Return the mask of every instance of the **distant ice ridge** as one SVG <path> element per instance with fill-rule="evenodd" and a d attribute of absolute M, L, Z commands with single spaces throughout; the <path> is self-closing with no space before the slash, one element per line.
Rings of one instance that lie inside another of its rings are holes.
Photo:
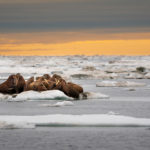
<path fill-rule="evenodd" d="M 26 91 L 19 94 L 10 95 L 2 94 L 0 92 L 0 100 L 14 101 L 18 101 L 35 100 L 73 100 L 73 98 L 69 97 L 62 92 L 58 90 L 50 90 L 48 91 L 39 92 L 35 91 Z M 80 95 L 80 99 L 96 99 L 109 98 L 109 96 L 99 93 L 89 92 L 85 92 L 81 97 Z"/>
<path fill-rule="evenodd" d="M 33 128 L 37 126 L 88 126 L 107 127 L 117 127 L 115 126 L 122 127 L 146 127 L 144 126 L 150 127 L 150 119 L 146 118 L 138 118 L 126 116 L 117 115 L 109 114 L 86 114 L 80 115 L 62 114 L 53 114 L 49 115 L 45 115 L 27 116 L 16 116 L 8 115 L 10 116 L 5 115 L 1 115 L 0 118 L 0 128 L 11 128 L 9 129 L 16 128 Z"/>
<path fill-rule="evenodd" d="M 147 85 L 144 83 L 135 82 L 125 81 L 102 81 L 96 84 L 97 87 L 137 87 L 138 86 L 139 87 Z"/>

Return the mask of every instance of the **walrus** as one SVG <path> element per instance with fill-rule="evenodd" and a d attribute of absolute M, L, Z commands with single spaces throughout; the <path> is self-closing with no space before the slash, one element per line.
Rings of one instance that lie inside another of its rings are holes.
<path fill-rule="evenodd" d="M 25 82 L 24 78 L 23 77 L 20 73 L 17 73 L 16 75 L 17 81 L 15 87 L 16 93 L 20 93 L 24 91 L 24 87 L 26 83 Z"/>
<path fill-rule="evenodd" d="M 61 89 L 67 96 L 72 97 L 78 99 L 79 97 L 80 93 L 77 88 L 74 88 L 76 87 L 71 84 L 66 83 L 62 82 L 61 85 L 62 83 L 62 89 Z"/>
<path fill-rule="evenodd" d="M 56 81 L 56 78 L 58 80 L 62 80 L 63 79 L 60 75 L 54 74 L 51 79 L 51 81 Z"/>
<path fill-rule="evenodd" d="M 53 90 L 56 86 L 56 82 L 45 79 L 44 78 L 44 82 L 43 80 L 42 82 L 47 89 L 48 90 Z"/>
<path fill-rule="evenodd" d="M 16 76 L 17 75 L 10 75 L 6 81 L 1 84 L 0 85 L 0 93 L 7 94 L 12 94 L 16 93 L 16 87 L 18 80 Z"/>
<path fill-rule="evenodd" d="M 79 92 L 79 93 L 83 93 L 83 88 L 80 86 L 71 82 L 69 82 L 67 83 Z"/>
<path fill-rule="evenodd" d="M 53 88 L 64 92 L 67 96 L 75 98 L 79 98 L 80 93 L 83 93 L 83 88 L 80 86 L 71 82 L 69 82 L 67 83 L 60 75 L 54 74 L 52 77 L 52 82 L 53 80 L 56 84 L 56 87 Z"/>
<path fill-rule="evenodd" d="M 43 75 L 44 79 L 49 80 L 51 80 L 51 76 L 49 74 L 45 74 Z"/>
<path fill-rule="evenodd" d="M 47 80 L 51 80 L 51 78 L 49 74 L 44 74 L 43 76 L 37 77 L 36 76 L 36 80 L 40 81 L 44 81 L 46 79 Z"/>
<path fill-rule="evenodd" d="M 24 91 L 27 91 L 29 89 L 29 85 L 33 82 L 34 82 L 34 77 L 33 76 L 31 77 L 25 82 Z"/>
<path fill-rule="evenodd" d="M 35 91 L 46 91 L 47 89 L 44 84 L 40 81 L 33 81 L 35 82 L 31 82 L 26 88 L 26 91 L 32 90 Z"/>
<path fill-rule="evenodd" d="M 28 80 L 26 83 L 26 86 L 25 91 L 31 90 L 38 91 L 42 91 L 51 90 L 56 86 L 55 82 L 49 80 L 52 78 L 47 74 L 42 75 L 44 76 L 36 77 L 36 81 L 34 81 L 34 77 L 32 77 L 29 79 Z"/>
<path fill-rule="evenodd" d="M 78 88 L 78 85 L 73 84 L 72 82 L 72 84 L 68 83 L 70 84 L 66 83 L 66 81 L 62 80 L 59 81 L 58 79 L 58 82 L 55 88 L 53 88 L 61 91 L 64 92 L 67 96 L 72 97 L 78 99 L 81 92 L 82 94 L 83 90 L 81 90 L 83 88 L 79 86 L 80 87 L 81 89 Z"/>
<path fill-rule="evenodd" d="M 36 81 L 43 81 L 44 79 L 44 77 L 42 76 L 38 77 L 36 77 Z"/>

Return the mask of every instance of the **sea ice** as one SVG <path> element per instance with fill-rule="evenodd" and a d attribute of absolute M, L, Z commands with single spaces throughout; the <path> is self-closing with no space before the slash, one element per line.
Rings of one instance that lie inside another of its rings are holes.
<path fill-rule="evenodd" d="M 137 87 L 138 86 L 139 87 L 147 85 L 144 83 L 133 82 L 127 81 L 102 81 L 96 84 L 97 87 Z"/>
<path fill-rule="evenodd" d="M 66 106 L 70 106 L 74 105 L 74 103 L 70 101 L 61 101 L 63 102 L 59 102 L 52 104 L 42 104 L 39 106 L 50 107 L 57 107 Z"/>
<path fill-rule="evenodd" d="M 85 92 L 80 94 L 80 99 L 104 99 L 109 98 L 109 96 L 101 93 L 91 92 Z"/>
<path fill-rule="evenodd" d="M 31 100 L 74 100 L 74 98 L 69 97 L 62 92 L 63 91 L 55 90 L 49 90 L 47 91 L 40 92 L 34 91 L 26 91 L 19 94 L 9 95 L 8 94 L 4 94 L 0 93 L 0 100 L 5 100 L 15 102 L 13 101 L 18 101 L 18 102 L 22 101 Z M 85 92 L 82 94 L 80 94 L 80 98 L 78 99 L 98 99 L 109 98 L 109 96 L 99 93 L 89 92 Z M 56 104 L 59 105 L 61 105 L 61 103 Z M 66 102 L 65 103 L 66 105 Z"/>
<path fill-rule="evenodd" d="M 48 91 L 39 92 L 35 91 L 26 91 L 19 94 L 15 97 L 10 99 L 10 100 L 15 101 L 31 100 L 71 100 L 74 98 L 69 97 L 62 92 L 58 90 L 50 90 Z"/>
<path fill-rule="evenodd" d="M 146 118 L 137 118 L 133 117 L 110 114 L 86 114 L 80 115 L 62 114 L 53 114 L 49 115 L 45 115 L 27 116 L 21 116 L 5 115 L 1 115 L 0 118 L 0 128 L 29 128 L 27 127 L 32 128 L 38 126 L 82 126 L 86 126 L 113 127 L 119 126 L 120 127 L 143 127 L 145 126 L 150 127 L 150 119 Z"/>

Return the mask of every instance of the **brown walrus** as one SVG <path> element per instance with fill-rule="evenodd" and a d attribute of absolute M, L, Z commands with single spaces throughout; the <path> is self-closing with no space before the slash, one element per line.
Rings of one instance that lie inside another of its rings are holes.
<path fill-rule="evenodd" d="M 52 77 L 52 82 L 53 80 L 56 84 L 57 85 L 53 88 L 64 92 L 67 96 L 75 98 L 79 98 L 79 94 L 82 93 L 83 93 L 83 88 L 80 86 L 71 82 L 69 82 L 67 83 L 60 75 L 54 74 Z"/>
<path fill-rule="evenodd" d="M 71 82 L 69 82 L 67 83 L 79 92 L 79 93 L 83 93 L 83 88 L 80 86 Z"/>
<path fill-rule="evenodd" d="M 24 91 L 34 90 L 35 91 L 46 91 L 47 90 L 45 86 L 42 82 L 43 81 L 39 81 L 41 80 L 39 79 L 35 81 L 34 82 L 34 77 L 29 78 L 26 82 L 26 85 L 24 89 Z"/>
<path fill-rule="evenodd" d="M 62 80 L 58 80 L 58 83 L 57 83 L 55 88 L 53 88 L 59 90 L 63 92 L 68 96 L 70 97 L 77 98 L 78 100 L 80 93 L 83 93 L 83 88 L 78 85 L 77 85 L 73 83 L 66 83 L 66 81 Z"/>
<path fill-rule="evenodd" d="M 51 81 L 52 81 L 56 82 L 56 78 L 58 80 L 64 80 L 60 75 L 54 74 L 51 79 Z"/>
<path fill-rule="evenodd" d="M 40 77 L 36 77 L 36 81 L 40 82 L 48 89 L 46 90 L 51 90 L 56 86 L 56 82 L 50 79 L 53 79 L 49 76 L 51 75 L 45 74 L 44 75 Z"/>
<path fill-rule="evenodd" d="M 26 84 L 24 79 L 22 75 L 19 73 L 16 74 L 17 81 L 15 87 L 16 93 L 19 93 L 24 91 L 25 84 Z"/>
<path fill-rule="evenodd" d="M 30 83 L 27 89 L 25 90 L 29 90 L 40 91 L 46 91 L 47 89 L 43 83 L 39 81 L 35 81 L 31 83 Z"/>
<path fill-rule="evenodd" d="M 26 82 L 25 86 L 24 87 L 24 91 L 27 91 L 29 89 L 29 85 L 33 82 L 34 82 L 34 77 L 33 76 L 29 78 Z"/>
<path fill-rule="evenodd" d="M 56 85 L 55 82 L 45 79 L 45 78 L 49 78 L 51 76 L 48 77 L 46 74 L 45 76 L 37 77 L 36 76 L 36 81 L 34 81 L 34 77 L 29 78 L 26 82 L 26 86 L 25 91 L 32 90 L 37 91 L 41 91 L 52 90 L 55 85 Z"/>
<path fill-rule="evenodd" d="M 44 81 L 46 79 L 47 80 L 51 80 L 52 79 L 49 74 L 44 74 L 43 76 L 37 77 L 36 76 L 36 80 Z"/>
<path fill-rule="evenodd" d="M 52 90 L 56 87 L 56 83 L 52 81 L 44 79 L 44 81 L 42 81 L 42 82 L 47 89 L 48 90 Z"/>
<path fill-rule="evenodd" d="M 51 76 L 49 74 L 45 74 L 43 75 L 44 79 L 49 80 L 51 80 Z"/>
<path fill-rule="evenodd" d="M 24 80 L 23 76 L 18 73 L 15 75 L 10 75 L 6 81 L 0 85 L 0 92 L 6 94 L 11 94 L 23 92 L 25 84 L 25 80 Z"/>
<path fill-rule="evenodd" d="M 78 85 L 77 85 L 73 83 L 67 83 L 63 86 L 62 90 L 64 93 L 70 97 L 77 98 L 78 100 L 80 93 L 83 93 L 83 88 Z"/>
<path fill-rule="evenodd" d="M 16 76 L 17 75 L 10 75 L 6 81 L 1 84 L 0 85 L 0 93 L 8 94 L 12 94 L 16 93 L 16 88 L 15 90 L 18 81 L 16 80 L 18 80 Z"/>

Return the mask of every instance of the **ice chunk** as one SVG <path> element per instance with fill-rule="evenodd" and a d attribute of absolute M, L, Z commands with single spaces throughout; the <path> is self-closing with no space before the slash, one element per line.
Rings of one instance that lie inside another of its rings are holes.
<path fill-rule="evenodd" d="M 79 73 L 81 74 L 72 74 L 71 77 L 74 78 L 82 79 L 93 78 L 93 75 L 89 74 L 85 74 L 81 73 L 83 74 Z"/>
<path fill-rule="evenodd" d="M 17 101 L 32 100 L 71 100 L 74 98 L 69 97 L 62 92 L 58 90 L 50 90 L 48 91 L 39 92 L 33 91 L 29 91 L 23 92 L 17 95 L 15 95 L 17 96 L 13 98 L 13 97 L 10 98 L 9 96 L 9 100 L 12 101 Z"/>
<path fill-rule="evenodd" d="M 135 73 L 131 73 L 129 74 L 123 78 L 127 79 L 144 79 L 144 75 L 143 74 Z"/>
<path fill-rule="evenodd" d="M 25 122 L 16 122 L 18 123 L 10 122 L 0 121 L 0 129 L 11 129 L 24 128 L 35 128 L 35 124 L 31 124 L 30 122 L 30 124 Z"/>
<path fill-rule="evenodd" d="M 57 107 L 66 106 L 70 106 L 74 105 L 74 103 L 70 101 L 61 101 L 63 102 L 58 102 L 54 104 L 42 104 L 39 106 L 50 107 Z"/>
<path fill-rule="evenodd" d="M 10 95 L 8 95 L 0 93 L 0 100 L 8 100 L 12 98 L 12 96 Z"/>
<path fill-rule="evenodd" d="M 85 92 L 80 94 L 80 99 L 102 99 L 109 98 L 109 96 L 101 93 L 91 92 Z"/>
<path fill-rule="evenodd" d="M 150 79 L 150 72 L 146 74 L 145 77 L 146 79 Z"/>

